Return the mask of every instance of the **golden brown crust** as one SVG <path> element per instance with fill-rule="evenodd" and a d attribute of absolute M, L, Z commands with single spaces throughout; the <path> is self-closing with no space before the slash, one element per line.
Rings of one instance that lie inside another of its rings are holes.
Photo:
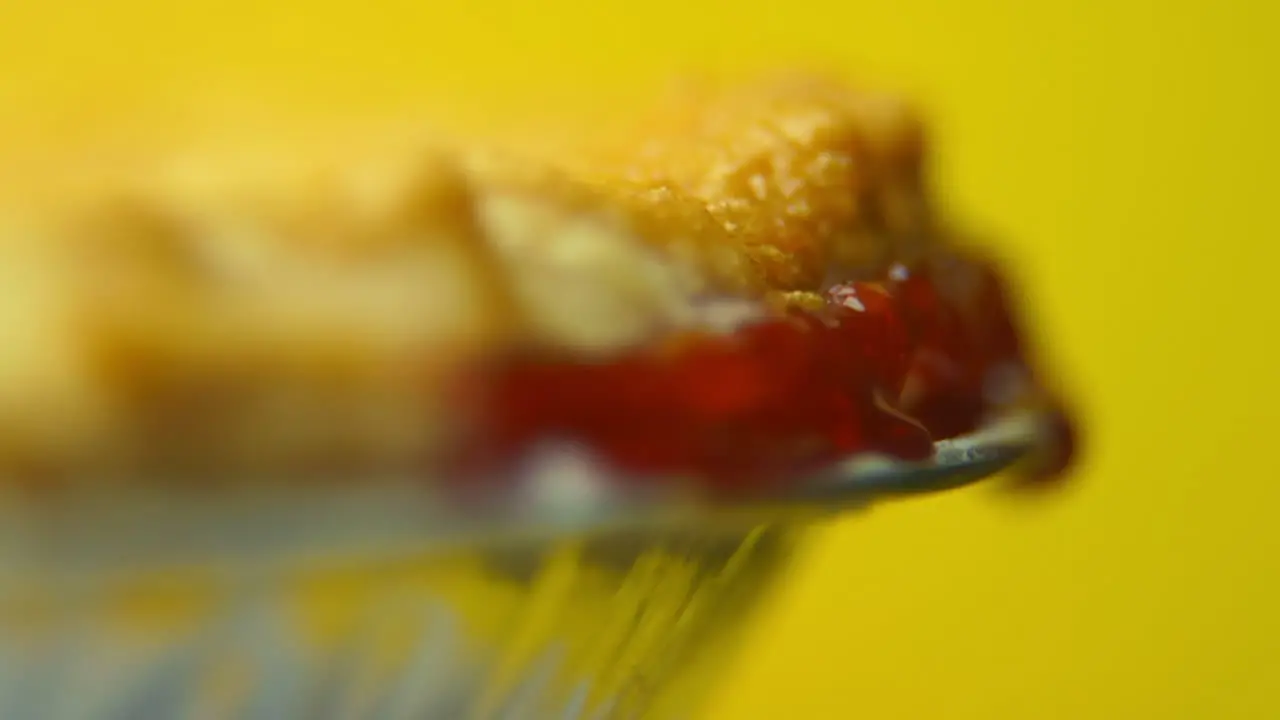
<path fill-rule="evenodd" d="M 884 265 L 892 256 L 910 254 L 929 238 L 932 222 L 924 187 L 922 124 L 910 107 L 891 96 L 853 90 L 841 82 L 818 76 L 786 76 L 752 84 L 686 88 L 628 129 L 586 150 L 559 154 L 579 174 L 627 204 L 638 196 L 667 198 L 657 207 L 640 208 L 656 216 L 687 203 L 708 214 L 725 232 L 701 234 L 707 243 L 724 243 L 747 259 L 759 278 L 742 278 L 774 291 L 813 291 L 835 265 L 855 269 Z M 662 239 L 689 225 L 690 210 L 673 217 L 672 228 L 654 235 Z"/>

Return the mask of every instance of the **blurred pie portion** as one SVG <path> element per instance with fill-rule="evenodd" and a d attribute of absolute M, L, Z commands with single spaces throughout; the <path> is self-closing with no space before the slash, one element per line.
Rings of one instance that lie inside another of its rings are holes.
<path fill-rule="evenodd" d="M 497 359 L 531 357 L 570 373 L 637 362 L 688 368 L 675 348 L 729 342 L 741 328 L 784 325 L 808 338 L 797 311 L 838 326 L 840 313 L 879 307 L 853 284 L 903 282 L 908 271 L 945 256 L 944 232 L 928 206 L 921 122 L 904 102 L 816 76 L 784 76 L 738 86 L 689 89 L 614 134 L 514 148 L 442 141 L 426 132 L 347 143 L 308 142 L 246 138 L 243 152 L 176 153 L 160 162 L 104 164 L 95 157 L 59 184 L 8 178 L 0 202 L 0 469 L 23 483 L 197 479 L 203 483 L 424 471 L 451 455 L 485 405 L 460 401 L 458 388 Z M 851 408 L 875 403 L 912 428 L 921 425 L 899 401 L 909 392 L 922 393 L 909 346 L 902 345 L 902 377 L 880 388 L 864 368 L 835 384 L 863 383 L 847 399 Z M 779 427 L 769 432 L 802 434 L 787 440 L 787 459 L 823 444 L 820 428 Z M 568 435 L 575 422 L 536 414 L 520 422 Z M 641 414 L 641 408 L 601 395 L 591 413 Z M 866 329 L 842 342 L 885 348 L 895 340 Z M 682 386 L 669 379 L 653 386 L 657 397 Z M 973 309 L 958 299 L 948 311 L 959 317 Z M 692 461 L 671 470 L 697 474 L 702 466 Z M 734 417 L 714 417 L 716 427 L 733 428 Z M 661 447 L 640 458 L 676 456 Z M 719 454 L 746 435 L 719 442 Z M 907 297 L 885 284 L 884 297 Z M 668 414 L 684 406 L 668 397 Z"/>

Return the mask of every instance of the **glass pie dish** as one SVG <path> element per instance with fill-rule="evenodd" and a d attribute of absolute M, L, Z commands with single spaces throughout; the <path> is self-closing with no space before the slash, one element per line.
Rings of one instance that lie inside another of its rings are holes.
<path fill-rule="evenodd" d="M 491 506 L 464 519 L 441 511 L 422 490 L 365 488 L 322 493 L 281 513 L 280 497 L 117 496 L 85 499 L 36 512 L 17 501 L 6 504 L 0 582 L 0 717 L 8 718 L 390 718 L 692 718 L 734 653 L 735 639 L 811 525 L 884 501 L 966 485 L 1003 470 L 1037 447 L 1041 426 L 1025 416 L 937 446 L 933 459 L 919 463 L 862 457 L 792 487 L 783 495 L 709 509 L 637 497 L 591 497 L 562 487 L 572 475 L 559 458 L 535 497 Z"/>

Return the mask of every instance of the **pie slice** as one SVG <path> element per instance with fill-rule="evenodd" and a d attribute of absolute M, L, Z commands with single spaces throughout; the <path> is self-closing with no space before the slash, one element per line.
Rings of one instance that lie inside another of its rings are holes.
<path fill-rule="evenodd" d="M 824 78 L 794 76 L 686 94 L 607 142 L 501 153 L 448 143 L 409 143 L 378 153 L 303 152 L 255 164 L 212 153 L 43 193 L 0 199 L 0 321 L 7 338 L 0 359 L 0 469 L 21 483 L 319 481 L 406 472 L 422 478 L 511 475 L 528 454 L 550 442 L 579 445 L 623 477 L 646 481 L 682 480 L 722 489 L 758 488 L 864 451 L 915 459 L 929 456 L 934 441 L 969 432 L 999 413 L 1047 402 L 1025 353 L 1007 294 L 993 265 L 959 244 L 928 203 L 921 123 L 905 104 Z"/>

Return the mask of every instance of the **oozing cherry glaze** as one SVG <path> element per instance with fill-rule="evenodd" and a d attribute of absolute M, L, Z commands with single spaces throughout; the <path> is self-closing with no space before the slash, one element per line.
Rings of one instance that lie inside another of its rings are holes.
<path fill-rule="evenodd" d="M 478 441 L 469 454 L 491 468 L 517 460 L 541 440 L 568 440 L 580 443 L 631 477 L 693 477 L 720 491 L 757 488 L 861 452 L 879 452 L 903 459 L 927 459 L 935 441 L 975 430 L 988 416 L 1032 394 L 1031 375 L 1006 291 L 993 264 L 967 256 L 949 254 L 930 258 L 911 267 L 896 266 L 879 282 L 854 282 L 832 286 L 822 312 L 800 312 L 744 326 L 732 334 L 692 337 L 665 349 L 636 351 L 603 363 L 531 356 L 507 358 L 483 372 Z M 997 382 L 1021 384 L 1000 389 Z"/>

